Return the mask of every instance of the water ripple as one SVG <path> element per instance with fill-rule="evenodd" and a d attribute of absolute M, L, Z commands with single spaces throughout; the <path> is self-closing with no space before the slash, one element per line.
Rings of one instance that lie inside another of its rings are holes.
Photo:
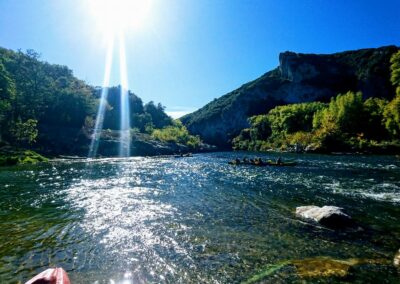
<path fill-rule="evenodd" d="M 64 266 L 75 283 L 180 283 L 235 283 L 249 278 L 261 268 L 281 261 L 324 255 L 340 258 L 364 257 L 369 258 L 391 257 L 400 239 L 400 226 L 397 221 L 400 216 L 400 163 L 393 157 L 294 155 L 287 154 L 284 158 L 296 158 L 299 166 L 290 168 L 272 167 L 230 166 L 227 161 L 237 156 L 261 156 L 253 153 L 213 153 L 178 159 L 167 157 L 121 159 L 117 158 L 54 161 L 49 165 L 0 171 L 0 223 L 0 283 L 23 281 L 46 267 L 56 265 Z M 338 236 L 320 227 L 314 227 L 297 219 L 293 212 L 297 205 L 340 205 L 363 226 L 374 228 L 374 233 L 364 234 L 362 238 Z M 276 159 L 276 154 L 261 155 L 263 159 Z M 368 274 L 361 278 L 368 283 Z"/>

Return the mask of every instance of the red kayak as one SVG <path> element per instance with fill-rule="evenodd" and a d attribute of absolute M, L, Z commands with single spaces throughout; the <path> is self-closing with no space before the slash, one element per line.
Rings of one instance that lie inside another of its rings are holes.
<path fill-rule="evenodd" d="M 39 274 L 24 284 L 71 284 L 71 283 L 64 269 L 60 268 L 52 268 L 44 271 Z"/>

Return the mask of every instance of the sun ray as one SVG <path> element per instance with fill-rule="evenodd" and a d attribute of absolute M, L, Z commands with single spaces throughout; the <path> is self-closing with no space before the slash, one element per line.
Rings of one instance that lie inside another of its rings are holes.
<path fill-rule="evenodd" d="M 107 104 L 107 99 L 109 86 L 110 82 L 111 70 L 113 59 L 114 39 L 111 35 L 108 40 L 108 45 L 107 49 L 105 69 L 101 94 L 99 105 L 92 137 L 89 152 L 89 157 L 96 157 L 100 139 L 101 133 L 103 127 L 105 112 L 105 108 Z"/>
<path fill-rule="evenodd" d="M 130 142 L 131 144 L 130 125 L 129 92 L 127 73 L 127 68 L 125 44 L 125 35 L 132 30 L 136 30 L 144 25 L 147 20 L 152 4 L 152 0 L 87 0 L 90 5 L 89 11 L 94 15 L 96 23 L 108 38 L 109 45 L 113 46 L 114 38 L 118 39 L 119 49 L 120 77 L 120 135 L 119 156 L 124 157 L 130 156 Z M 104 119 L 109 85 L 112 59 L 113 47 L 108 49 L 104 81 L 101 94 L 100 102 L 89 152 L 89 157 L 94 157 L 97 155 Z"/>
<path fill-rule="evenodd" d="M 119 35 L 119 55 L 120 63 L 121 97 L 121 121 L 120 132 L 121 130 L 120 139 L 120 148 L 119 155 L 122 157 L 126 157 L 130 156 L 130 145 L 131 141 L 130 136 L 130 116 L 128 82 L 127 77 L 126 56 L 124 36 L 122 31 L 120 31 L 118 37 Z"/>

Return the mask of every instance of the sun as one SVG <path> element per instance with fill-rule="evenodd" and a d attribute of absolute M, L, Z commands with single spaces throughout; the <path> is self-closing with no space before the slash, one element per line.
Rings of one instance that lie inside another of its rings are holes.
<path fill-rule="evenodd" d="M 88 0 L 89 4 L 89 9 L 94 18 L 96 23 L 103 32 L 115 34 L 119 32 L 123 32 L 136 31 L 142 29 L 148 20 L 152 4 L 152 0 Z"/>

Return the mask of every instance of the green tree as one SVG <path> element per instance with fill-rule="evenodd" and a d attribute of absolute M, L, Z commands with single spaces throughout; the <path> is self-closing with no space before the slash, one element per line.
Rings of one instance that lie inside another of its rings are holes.
<path fill-rule="evenodd" d="M 35 142 L 38 135 L 37 124 L 37 120 L 31 119 L 26 120 L 28 121 L 22 122 L 21 120 L 17 121 L 14 127 L 13 131 L 14 137 L 17 143 L 17 144 L 22 145 L 31 144 Z"/>
<path fill-rule="evenodd" d="M 294 133 L 300 131 L 310 131 L 312 128 L 313 117 L 316 112 L 324 108 L 325 104 L 318 102 L 311 102 L 312 103 L 289 104 L 291 105 L 280 106 L 276 107 L 269 112 L 267 116 L 272 130 L 272 135 L 284 135 Z"/>
<path fill-rule="evenodd" d="M 249 134 L 249 138 L 254 141 L 259 140 L 267 140 L 272 133 L 270 120 L 267 115 L 257 115 L 259 116 L 254 116 L 249 119 L 249 124 L 250 122 L 251 127 L 248 132 Z M 243 132 L 243 138 L 246 134 L 246 132 Z"/>
<path fill-rule="evenodd" d="M 9 74 L 0 60 L 0 142 L 2 139 L 3 135 L 7 133 L 8 128 L 8 124 L 11 118 L 12 103 L 15 98 L 15 86 Z"/>
<path fill-rule="evenodd" d="M 397 53 L 393 54 L 390 61 L 391 65 L 391 80 L 392 84 L 396 87 L 396 91 L 397 95 L 400 95 L 400 49 Z"/>
<path fill-rule="evenodd" d="M 391 134 L 393 138 L 400 139 L 400 51 L 399 51 L 393 55 L 390 60 L 391 64 L 391 80 L 392 84 L 396 87 L 396 95 L 394 99 L 387 105 L 384 111 L 384 120 L 387 131 Z"/>
<path fill-rule="evenodd" d="M 324 128 L 333 130 L 333 124 L 337 125 L 337 130 L 344 134 L 356 134 L 361 130 L 363 113 L 363 103 L 362 96 L 361 92 L 356 93 L 350 92 L 345 93 L 347 94 L 340 94 L 336 97 L 332 98 L 327 108 L 322 109 L 316 112 L 315 116 L 313 118 L 313 125 L 314 129 Z"/>
<path fill-rule="evenodd" d="M 384 113 L 386 106 L 387 108 L 388 101 L 384 99 L 378 98 L 368 98 L 364 103 L 364 118 L 362 118 L 362 131 L 365 135 L 366 138 L 377 140 L 383 140 L 388 138 L 388 132 L 385 127 L 384 118 Z"/>
<path fill-rule="evenodd" d="M 386 107 L 384 111 L 384 118 L 385 124 L 387 131 L 391 134 L 393 138 L 399 139 L 400 137 L 400 95 L 397 95 Z"/>
<path fill-rule="evenodd" d="M 191 135 L 186 128 L 179 120 L 175 120 L 173 124 L 162 129 L 154 129 L 151 135 L 155 139 L 166 142 L 174 142 L 186 145 L 193 149 L 198 147 L 201 143 L 200 137 Z"/>
<path fill-rule="evenodd" d="M 157 106 L 153 101 L 150 101 L 150 102 L 144 105 L 144 111 L 152 116 L 152 124 L 153 122 L 155 128 L 162 128 L 169 125 L 172 125 L 172 120 L 165 112 L 165 107 L 160 104 L 160 102 Z"/>

